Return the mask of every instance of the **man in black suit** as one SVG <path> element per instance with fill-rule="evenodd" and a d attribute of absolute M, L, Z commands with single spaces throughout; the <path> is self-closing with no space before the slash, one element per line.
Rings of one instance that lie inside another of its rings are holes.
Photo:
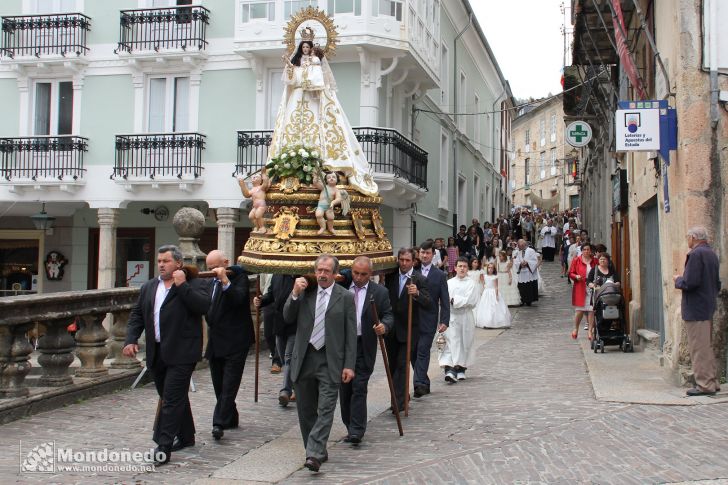
<path fill-rule="evenodd" d="M 240 385 L 246 358 L 251 344 L 254 340 L 254 329 L 250 311 L 248 275 L 241 266 L 231 266 L 228 258 L 220 250 L 212 250 L 206 258 L 206 267 L 217 275 L 209 285 L 211 296 L 211 304 L 206 316 L 208 327 L 208 343 L 204 357 L 208 359 L 213 387 L 217 400 L 213 415 L 212 437 L 216 440 L 222 439 L 225 429 L 238 427 L 239 417 L 235 401 Z M 233 272 L 229 277 L 227 271 Z"/>
<path fill-rule="evenodd" d="M 418 398 L 430 393 L 430 381 L 427 374 L 429 367 L 432 344 L 436 331 L 441 333 L 448 329 L 450 317 L 450 300 L 447 282 L 447 276 L 444 272 L 432 265 L 432 260 L 434 253 L 434 245 L 429 241 L 425 241 L 420 247 L 419 253 L 421 264 L 417 271 L 426 279 L 428 292 L 433 306 L 433 311 L 427 311 L 422 313 L 419 320 L 420 328 L 416 353 L 413 357 L 414 375 L 414 397 Z"/>
<path fill-rule="evenodd" d="M 383 335 L 393 327 L 393 316 L 388 292 L 385 287 L 369 281 L 373 271 L 370 257 L 360 256 L 353 261 L 351 270 L 345 270 L 341 272 L 345 279 L 341 285 L 353 294 L 356 308 L 357 334 L 357 353 L 354 379 L 350 382 L 341 385 L 340 394 L 341 415 L 348 432 L 344 441 L 356 445 L 360 443 L 366 431 L 367 419 L 367 399 L 368 383 L 375 366 L 378 344 L 378 335 Z M 373 302 L 375 306 L 378 319 L 377 321 L 371 307 Z"/>
<path fill-rule="evenodd" d="M 283 386 L 279 392 L 279 404 L 283 407 L 287 406 L 293 395 L 293 387 L 290 370 L 290 365 L 296 333 L 296 322 L 285 322 L 283 315 L 283 307 L 293 288 L 295 277 L 290 275 L 274 274 L 267 291 L 263 296 L 254 298 L 254 306 L 261 308 L 268 308 L 276 339 L 277 354 L 281 356 L 283 363 Z"/>
<path fill-rule="evenodd" d="M 175 245 L 163 245 L 158 250 L 158 263 L 159 277 L 151 279 L 142 286 L 137 304 L 133 308 L 130 314 L 125 345 L 122 351 L 125 356 L 134 357 L 139 349 L 137 342 L 143 331 L 147 337 L 146 353 L 147 367 L 152 373 L 161 402 L 153 438 L 158 445 L 155 451 L 155 462 L 160 465 L 169 462 L 172 451 L 195 444 L 195 428 L 188 395 L 190 380 L 196 364 L 202 357 L 202 315 L 209 310 L 211 300 L 207 285 L 199 279 L 188 282 L 183 268 L 183 255 Z"/>
<path fill-rule="evenodd" d="M 388 333 L 386 341 L 390 368 L 392 373 L 395 392 L 399 409 L 404 409 L 405 394 L 409 392 L 409 382 L 406 382 L 406 366 L 411 364 L 406 361 L 408 323 L 409 295 L 413 295 L 411 355 L 415 355 L 420 328 L 419 324 L 422 314 L 433 309 L 427 287 L 427 282 L 422 275 L 413 271 L 415 256 L 413 248 L 401 248 L 398 252 L 398 271 L 387 275 L 385 282 L 389 295 L 394 317 L 394 325 L 392 330 Z"/>
<path fill-rule="evenodd" d="M 291 364 L 291 374 L 297 397 L 297 408 L 300 428 L 306 451 L 306 460 L 303 466 L 317 473 L 322 463 L 328 459 L 326 444 L 331 430 L 340 384 L 353 380 L 356 357 L 356 316 L 352 293 L 334 283 L 339 264 L 336 258 L 327 254 L 320 254 L 314 264 L 316 283 L 308 292 L 309 284 L 305 278 L 296 278 L 292 292 L 284 306 L 283 316 L 286 322 L 297 322 L 297 330 Z"/>

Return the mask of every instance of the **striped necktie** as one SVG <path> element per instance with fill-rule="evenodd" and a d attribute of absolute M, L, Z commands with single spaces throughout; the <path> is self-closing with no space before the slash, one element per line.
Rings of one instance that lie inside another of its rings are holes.
<path fill-rule="evenodd" d="M 321 289 L 318 294 L 317 307 L 316 305 L 315 314 L 314 325 L 309 343 L 310 342 L 316 350 L 320 350 L 324 346 L 325 340 L 325 318 L 328 301 L 326 290 Z"/>

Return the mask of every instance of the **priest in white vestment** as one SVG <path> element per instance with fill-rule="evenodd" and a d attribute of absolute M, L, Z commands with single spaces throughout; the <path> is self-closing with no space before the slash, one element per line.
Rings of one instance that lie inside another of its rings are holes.
<path fill-rule="evenodd" d="M 468 275 L 468 258 L 460 257 L 456 265 L 456 277 L 448 279 L 448 290 L 450 297 L 450 319 L 448 328 L 442 335 L 445 340 L 445 344 L 441 351 L 439 358 L 439 364 L 445 371 L 445 381 L 452 383 L 465 379 L 465 371 L 472 362 L 475 325 L 474 309 L 478 301 L 479 295 L 479 287 Z"/>
<path fill-rule="evenodd" d="M 530 306 L 533 302 L 538 300 L 538 278 L 539 274 L 538 267 L 539 263 L 538 254 L 534 249 L 528 246 L 526 241 L 522 239 L 518 241 L 518 248 L 514 253 L 514 266 L 516 269 L 518 277 L 518 288 L 521 298 L 521 305 L 525 305 Z"/>

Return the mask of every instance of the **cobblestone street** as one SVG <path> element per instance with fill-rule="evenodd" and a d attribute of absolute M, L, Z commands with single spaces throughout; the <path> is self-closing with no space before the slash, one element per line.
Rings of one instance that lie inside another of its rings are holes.
<path fill-rule="evenodd" d="M 688 406 L 642 405 L 596 401 L 580 344 L 570 338 L 572 314 L 567 281 L 559 277 L 557 262 L 544 264 L 545 294 L 534 307 L 513 309 L 513 327 L 503 332 L 478 330 L 477 358 L 466 381 L 451 385 L 445 383 L 435 365 L 431 366 L 432 394 L 413 401 L 409 418 L 404 419 L 405 437 L 397 437 L 395 419 L 383 409 L 387 406 L 386 384 L 380 367 L 372 379 L 370 423 L 363 443 L 358 447 L 335 441 L 344 434 L 338 419 L 329 448 L 330 458 L 317 475 L 299 467 L 304 462 L 294 406 L 282 410 L 277 404 L 277 393 L 282 376 L 272 376 L 263 364 L 260 403 L 252 400 L 253 358 L 249 358 L 238 403 L 241 429 L 228 431 L 221 442 L 213 442 L 209 433 L 214 400 L 207 369 L 194 374 L 197 391 L 190 394 L 197 428 L 197 446 L 174 454 L 170 464 L 150 473 L 117 473 L 92 475 L 80 472 L 63 472 L 54 475 L 19 473 L 20 440 L 24 450 L 53 439 L 58 447 L 70 447 L 76 451 L 106 448 L 144 450 L 152 446 L 150 430 L 157 397 L 152 385 L 98 398 L 0 426 L 0 483 L 25 483 L 247 483 L 267 480 L 248 466 L 270 471 L 270 480 L 286 483 L 591 483 L 635 484 L 684 482 L 728 477 L 728 445 L 723 428 L 728 419 L 728 403 Z M 624 359 L 622 352 L 606 352 L 599 359 Z M 276 452 L 287 449 L 289 461 L 275 459 Z M 245 455 L 257 457 L 246 462 Z"/>

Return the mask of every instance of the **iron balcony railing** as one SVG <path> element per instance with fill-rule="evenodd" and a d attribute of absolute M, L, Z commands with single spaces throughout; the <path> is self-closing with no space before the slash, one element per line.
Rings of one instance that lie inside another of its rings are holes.
<path fill-rule="evenodd" d="M 210 13 L 208 9 L 200 6 L 175 6 L 177 7 L 126 10 L 121 11 L 119 44 L 115 52 L 123 51 L 131 53 L 133 51 L 158 51 L 162 49 L 180 49 L 185 50 L 189 47 L 203 50 L 207 46 L 206 33 L 209 23 Z"/>
<path fill-rule="evenodd" d="M 5 180 L 10 181 L 21 179 L 31 180 L 46 179 L 62 179 L 70 177 L 76 180 L 83 177 L 85 171 L 83 163 L 83 158 L 88 146 L 88 139 L 83 137 L 68 135 L 60 136 L 45 136 L 0 138 L 0 174 Z"/>
<path fill-rule="evenodd" d="M 90 30 L 90 18 L 80 13 L 2 17 L 2 45 L 0 49 L 0 54 L 12 58 L 19 56 L 31 56 L 40 57 L 44 55 L 59 55 L 74 54 L 78 56 L 88 53 L 87 34 Z"/>
<path fill-rule="evenodd" d="M 404 179 L 413 184 L 423 189 L 427 189 L 427 173 L 428 153 L 395 130 L 390 129 L 366 127 L 357 127 L 353 130 L 374 172 L 391 174 Z M 261 169 L 266 162 L 272 134 L 271 130 L 246 131 L 238 131 L 238 149 L 236 169 L 233 175 L 253 172 Z"/>
<path fill-rule="evenodd" d="M 182 133 L 116 135 L 116 150 L 114 171 L 110 178 L 154 179 L 159 177 L 198 178 L 202 175 L 202 153 L 205 147 L 205 135 L 198 133 Z"/>

